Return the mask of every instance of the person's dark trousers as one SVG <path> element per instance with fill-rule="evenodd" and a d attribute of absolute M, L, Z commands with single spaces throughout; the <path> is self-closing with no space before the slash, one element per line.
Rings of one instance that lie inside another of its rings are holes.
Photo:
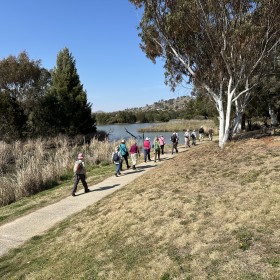
<path fill-rule="evenodd" d="M 88 192 L 89 188 L 88 190 L 88 187 L 85 176 L 84 174 L 76 174 L 75 176 L 74 183 L 73 187 L 72 194 L 75 194 L 76 190 L 77 192 L 77 187 L 80 180 L 81 180 L 82 183 L 84 188 L 85 192 Z"/>
<path fill-rule="evenodd" d="M 164 145 L 162 145 L 160 146 L 161 150 L 161 154 L 164 154 Z"/>
<path fill-rule="evenodd" d="M 150 162 L 151 160 L 150 153 L 150 149 L 148 149 L 148 155 L 147 153 L 148 159 Z"/>
<path fill-rule="evenodd" d="M 128 155 L 126 154 L 122 156 L 124 159 L 128 170 L 129 166 L 130 167 L 128 163 Z"/>
<path fill-rule="evenodd" d="M 176 153 L 178 153 L 177 144 L 178 143 L 173 143 L 172 146 L 172 153 L 173 155 L 175 149 Z"/>
<path fill-rule="evenodd" d="M 146 162 L 148 158 L 149 162 L 151 160 L 150 155 L 150 149 L 144 149 L 144 161 Z"/>

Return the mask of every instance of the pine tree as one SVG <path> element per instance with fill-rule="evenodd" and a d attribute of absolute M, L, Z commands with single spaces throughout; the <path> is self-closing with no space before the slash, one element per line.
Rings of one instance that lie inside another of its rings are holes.
<path fill-rule="evenodd" d="M 46 101 L 52 109 L 52 113 L 48 121 L 54 128 L 56 132 L 64 133 L 72 136 L 79 134 L 93 133 L 96 131 L 95 120 L 91 113 L 91 105 L 87 100 L 87 96 L 80 81 L 77 71 L 74 59 L 68 48 L 65 48 L 58 53 L 56 66 L 52 72 L 52 81 L 50 93 Z"/>

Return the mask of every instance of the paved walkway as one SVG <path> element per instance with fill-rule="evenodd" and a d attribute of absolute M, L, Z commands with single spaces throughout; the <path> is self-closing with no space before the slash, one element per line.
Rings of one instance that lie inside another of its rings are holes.
<path fill-rule="evenodd" d="M 118 177 L 112 176 L 97 184 L 92 186 L 90 186 L 91 192 L 84 194 L 83 191 L 77 192 L 75 197 L 70 196 L 58 202 L 38 210 L 25 216 L 19 218 L 9 223 L 5 224 L 0 227 L 0 257 L 11 249 L 18 247 L 34 236 L 42 234 L 53 226 L 71 215 L 81 211 L 91 205 L 108 195 L 123 187 L 153 168 L 174 156 L 167 153 L 162 156 L 162 161 L 154 163 L 153 161 L 136 165 L 138 169 L 134 170 L 131 169 L 121 172 L 125 175 Z M 180 147 L 179 151 L 182 152 L 184 148 Z"/>

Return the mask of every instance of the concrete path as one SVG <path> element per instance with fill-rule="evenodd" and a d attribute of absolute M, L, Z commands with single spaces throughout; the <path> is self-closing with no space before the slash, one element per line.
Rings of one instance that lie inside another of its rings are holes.
<path fill-rule="evenodd" d="M 168 154 L 164 154 L 161 161 L 155 163 L 152 161 L 136 165 L 138 169 L 134 170 L 130 169 L 122 172 L 123 176 L 118 177 L 112 176 L 97 184 L 89 187 L 91 192 L 84 194 L 83 190 L 77 192 L 75 197 L 70 196 L 56 203 L 50 205 L 6 224 L 0 226 L 0 257 L 11 249 L 18 247 L 34 236 L 42 234 L 53 226 L 71 215 L 81 211 L 91 205 L 108 195 L 123 187 L 153 168 L 167 160 L 172 158 L 175 155 Z M 179 153 L 186 149 L 179 147 Z"/>

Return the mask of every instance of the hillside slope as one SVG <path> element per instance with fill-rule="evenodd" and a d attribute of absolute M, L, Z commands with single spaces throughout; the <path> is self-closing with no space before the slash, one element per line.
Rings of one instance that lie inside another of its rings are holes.
<path fill-rule="evenodd" d="M 128 279 L 132 280 L 205 279 L 279 279 L 280 273 L 280 190 L 279 186 L 280 178 L 280 137 L 243 140 L 231 143 L 223 150 L 219 149 L 216 143 L 206 141 L 153 169 L 128 186 L 108 197 L 79 214 L 70 218 L 43 236 L 35 238 L 25 246 L 0 260 L 0 279 L 52 279 Z"/>

